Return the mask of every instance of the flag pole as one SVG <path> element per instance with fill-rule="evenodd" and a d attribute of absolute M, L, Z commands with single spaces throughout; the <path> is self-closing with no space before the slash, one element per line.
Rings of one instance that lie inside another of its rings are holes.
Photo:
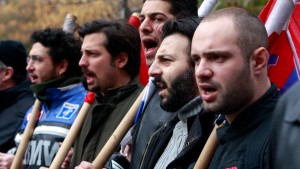
<path fill-rule="evenodd" d="M 82 126 L 90 108 L 94 101 L 94 94 L 93 92 L 89 92 L 86 96 L 84 100 L 84 102 L 79 112 L 76 117 L 76 118 L 71 127 L 70 130 L 65 138 L 56 155 L 49 168 L 50 169 L 60 169 L 70 149 L 74 142 L 74 141 L 78 134 Z"/>
<path fill-rule="evenodd" d="M 22 136 L 22 139 L 19 146 L 18 147 L 16 154 L 12 162 L 11 169 L 17 169 L 22 168 L 23 157 L 24 157 L 28 144 L 34 131 L 36 124 L 38 118 L 40 113 L 41 107 L 41 101 L 40 101 L 37 99 L 36 99 L 28 122 L 26 125 L 24 132 Z"/>
<path fill-rule="evenodd" d="M 129 110 L 116 129 L 111 136 L 95 159 L 92 163 L 95 169 L 101 169 L 106 163 L 109 159 L 113 153 L 117 148 L 125 135 L 133 124 L 134 120 L 140 104 L 142 100 L 143 96 L 145 92 L 145 89 L 143 89 L 143 90 L 138 97 Z"/>
<path fill-rule="evenodd" d="M 215 6 L 218 1 L 219 0 L 204 0 L 198 10 L 198 17 L 201 17 L 199 18 L 206 16 L 211 10 L 212 12 L 212 10 Z"/>
<path fill-rule="evenodd" d="M 214 154 L 217 148 L 218 143 L 217 139 L 217 135 L 216 130 L 220 127 L 222 127 L 224 123 L 222 123 L 219 125 L 215 123 L 213 130 L 212 130 L 210 135 L 205 145 L 202 150 L 200 155 L 194 167 L 194 169 L 206 169 L 208 168 L 210 164 Z"/>

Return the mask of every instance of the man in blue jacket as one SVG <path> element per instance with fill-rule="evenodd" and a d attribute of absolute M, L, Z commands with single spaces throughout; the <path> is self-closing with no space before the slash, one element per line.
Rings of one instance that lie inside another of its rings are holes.
<path fill-rule="evenodd" d="M 29 54 L 27 69 L 30 79 L 33 84 L 31 87 L 37 99 L 38 99 L 42 102 L 41 111 L 37 123 L 30 141 L 27 148 L 23 162 L 23 168 L 39 168 L 42 166 L 49 166 L 59 148 L 59 144 L 64 140 L 74 120 L 86 94 L 86 91 L 81 82 L 81 70 L 78 64 L 81 56 L 80 48 L 81 44 L 80 40 L 76 38 L 71 34 L 64 32 L 62 29 L 50 28 L 35 31 L 31 36 L 31 41 L 33 44 Z M 18 145 L 22 139 L 22 135 L 26 126 L 32 110 L 32 107 L 27 113 L 24 119 L 19 133 L 16 135 L 15 140 L 16 144 Z M 6 157 L 6 166 L 1 166 L 9 168 L 10 162 L 13 158 L 13 155 L 7 154 Z M 8 152 L 13 154 L 16 149 L 13 149 Z M 1 162 L 5 157 L 0 157 Z"/>

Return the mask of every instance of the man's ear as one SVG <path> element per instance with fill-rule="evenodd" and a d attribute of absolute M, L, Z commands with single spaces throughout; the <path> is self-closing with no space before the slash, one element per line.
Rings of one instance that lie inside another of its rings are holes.
<path fill-rule="evenodd" d="M 263 47 L 258 47 L 260 48 L 255 49 L 252 55 L 253 66 L 254 74 L 260 74 L 265 71 L 265 70 L 267 67 L 268 62 L 269 58 L 269 54 L 267 50 Z"/>
<path fill-rule="evenodd" d="M 9 66 L 7 67 L 1 71 L 2 77 L 2 81 L 6 81 L 11 79 L 13 75 L 14 71 L 12 67 Z"/>
<path fill-rule="evenodd" d="M 61 76 L 67 71 L 68 67 L 68 61 L 64 59 L 63 60 L 59 62 L 56 66 L 57 73 L 60 77 Z"/>
<path fill-rule="evenodd" d="M 116 67 L 120 68 L 120 69 L 125 67 L 128 61 L 128 53 L 124 52 L 122 52 L 116 57 L 114 62 L 115 62 Z"/>

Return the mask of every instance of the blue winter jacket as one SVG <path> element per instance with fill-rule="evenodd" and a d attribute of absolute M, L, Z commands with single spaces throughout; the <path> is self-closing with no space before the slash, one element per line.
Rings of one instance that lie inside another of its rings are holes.
<path fill-rule="evenodd" d="M 46 102 L 43 102 L 41 111 L 38 122 L 28 146 L 23 162 L 24 168 L 39 168 L 40 166 L 44 166 L 48 167 L 51 163 L 55 156 L 59 148 L 59 143 L 63 142 L 63 141 L 76 117 L 82 103 L 87 92 L 81 83 L 60 88 L 50 88 L 46 90 Z M 32 111 L 32 106 L 26 114 L 22 124 L 20 132 L 16 135 L 15 140 L 16 144 L 19 145 L 28 120 L 30 116 Z"/>

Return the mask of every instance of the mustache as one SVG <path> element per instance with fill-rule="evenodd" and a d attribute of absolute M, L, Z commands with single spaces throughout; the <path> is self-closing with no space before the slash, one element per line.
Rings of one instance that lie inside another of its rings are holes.
<path fill-rule="evenodd" d="M 35 73 L 31 72 L 28 71 L 27 74 L 27 76 L 37 76 Z"/>
<path fill-rule="evenodd" d="M 165 86 L 167 86 L 166 83 L 166 81 L 160 77 L 154 77 L 153 79 L 153 83 L 156 84 L 157 83 L 161 83 Z"/>
<path fill-rule="evenodd" d="M 81 71 L 83 74 L 95 74 L 95 73 L 91 71 L 86 68 L 82 68 Z"/>

